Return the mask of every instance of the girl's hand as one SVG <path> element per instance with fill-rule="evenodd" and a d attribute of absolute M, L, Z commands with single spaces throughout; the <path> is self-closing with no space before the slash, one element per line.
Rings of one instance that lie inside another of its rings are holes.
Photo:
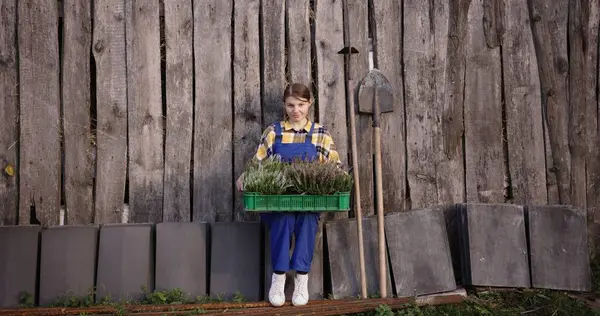
<path fill-rule="evenodd" d="M 240 192 L 243 191 L 244 174 L 243 172 L 237 180 L 236 183 L 237 187 Z"/>

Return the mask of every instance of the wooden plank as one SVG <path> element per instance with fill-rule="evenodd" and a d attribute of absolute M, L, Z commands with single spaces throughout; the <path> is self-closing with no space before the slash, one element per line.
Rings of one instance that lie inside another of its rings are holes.
<path fill-rule="evenodd" d="M 22 225 L 20 226 L 10 226 L 0 227 L 0 253 L 2 253 L 0 260 L 0 278 L 2 282 L 0 289 L 0 307 L 19 307 L 22 302 L 20 296 L 22 292 L 28 293 L 35 302 L 36 297 L 38 260 L 38 252 L 40 245 L 40 236 L 41 226 L 36 226 Z"/>
<path fill-rule="evenodd" d="M 592 186 L 597 185 L 597 168 L 595 163 L 597 156 L 593 156 L 595 149 L 590 141 L 596 139 L 597 103 L 595 89 L 597 82 L 597 41 L 599 17 L 598 12 L 598 6 L 594 1 L 588 2 L 570 1 L 569 6 L 568 30 L 569 48 L 569 103 L 570 107 L 569 118 L 569 142 L 571 157 L 571 205 L 586 210 L 588 215 L 588 228 L 590 232 L 590 244 L 594 250 L 596 242 L 593 238 L 597 233 L 597 227 L 595 219 L 596 207 L 589 203 L 594 204 L 594 191 Z"/>
<path fill-rule="evenodd" d="M 166 123 L 164 192 L 163 203 L 163 221 L 191 222 L 191 208 L 190 197 L 191 193 L 190 182 L 192 146 L 193 122 L 193 13 L 191 0 L 165 1 L 165 34 L 166 56 Z"/>
<path fill-rule="evenodd" d="M 148 1 L 130 1 L 126 5 L 127 72 L 128 132 L 128 143 L 129 211 L 129 222 L 138 223 L 154 223 L 161 222 L 163 217 L 163 183 L 164 175 L 163 136 L 164 122 L 162 110 L 160 50 L 159 0 Z"/>
<path fill-rule="evenodd" d="M 231 71 L 232 1 L 214 0 L 195 0 L 193 4 L 194 12 L 195 100 L 196 107 L 195 111 L 194 148 L 193 221 L 228 221 L 232 220 L 233 200 L 233 176 L 240 176 L 232 171 L 232 133 L 233 129 L 232 112 L 232 75 Z"/>
<path fill-rule="evenodd" d="M 286 0 L 286 23 L 287 41 L 286 45 L 287 49 L 287 58 L 289 77 L 290 82 L 295 82 L 302 83 L 310 87 L 312 85 L 311 66 L 311 47 L 312 41 L 310 21 L 311 10 L 310 5 L 310 0 Z"/>
<path fill-rule="evenodd" d="M 436 170 L 438 156 L 437 139 L 439 110 L 430 105 L 436 102 L 436 85 L 434 69 L 435 61 L 435 17 L 431 15 L 435 9 L 429 1 L 421 0 L 410 0 L 404 2 L 404 45 L 403 49 L 405 89 L 407 165 L 407 176 L 412 208 L 423 208 L 437 204 L 438 200 L 437 174 Z"/>
<path fill-rule="evenodd" d="M 2 53 L 0 57 L 0 117 L 5 118 L 0 126 L 0 206 L 0 225 L 16 225 L 18 220 L 18 204 L 19 198 L 18 189 L 18 161 L 17 157 L 19 134 L 18 126 L 19 122 L 18 75 L 17 50 L 17 0 L 6 0 L 0 2 L 0 49 Z M 14 171 L 12 176 L 4 171 L 10 165 Z"/>
<path fill-rule="evenodd" d="M 286 79 L 285 72 L 285 10 L 284 12 L 285 1 L 277 0 L 267 0 L 261 2 L 261 15 L 262 19 L 261 28 L 262 36 L 263 40 L 262 45 L 262 82 L 261 86 L 262 114 L 262 129 L 273 123 L 282 119 L 283 107 L 282 97 Z"/>
<path fill-rule="evenodd" d="M 328 257 L 328 263 L 324 268 L 327 272 L 324 274 L 331 277 L 325 280 L 326 284 L 331 284 L 331 294 L 334 299 L 341 299 L 351 297 L 356 297 L 361 294 L 360 274 L 359 265 L 359 256 L 358 247 L 356 247 L 357 235 L 357 223 L 356 219 L 342 219 L 334 221 L 329 221 L 325 223 L 326 254 Z M 366 265 L 367 292 L 371 295 L 376 295 L 379 291 L 379 264 L 377 234 L 377 221 L 376 217 L 372 216 L 363 218 L 364 253 Z M 387 283 L 388 293 L 392 293 L 392 289 L 389 264 L 386 270 L 387 274 Z"/>
<path fill-rule="evenodd" d="M 360 182 L 361 208 L 364 216 L 374 215 L 375 210 L 374 206 L 373 159 L 372 139 L 373 134 L 372 125 L 372 115 L 362 115 L 358 112 L 359 106 L 358 102 L 355 102 L 353 110 L 355 111 L 355 119 L 356 137 L 358 152 L 358 167 Z M 368 2 L 364 1 L 348 1 L 348 18 L 344 18 L 344 23 L 348 23 L 349 33 L 343 37 L 347 39 L 350 35 L 350 45 L 356 48 L 359 53 L 351 56 L 350 66 L 355 92 L 358 88 L 360 81 L 369 71 L 369 49 Z M 351 165 L 351 160 L 347 163 Z M 344 46 L 348 46 L 347 42 Z"/>
<path fill-rule="evenodd" d="M 536 288 L 556 289 L 574 291 L 591 291 L 591 286 L 590 256 L 587 237 L 587 224 L 585 210 L 575 208 L 567 206 L 528 206 L 529 239 L 531 252 L 531 268 L 532 286 Z"/>
<path fill-rule="evenodd" d="M 343 20 L 342 1 L 317 1 L 315 11 L 315 36 L 317 71 L 317 104 L 318 122 L 322 124 L 332 136 L 337 151 L 343 164 L 348 166 L 348 131 L 346 115 L 344 66 L 343 55 L 336 53 L 344 47 L 343 36 Z M 348 216 L 348 212 L 334 212 L 324 215 L 330 219 L 344 218 Z"/>
<path fill-rule="evenodd" d="M 209 226 L 205 223 L 160 223 L 156 225 L 156 258 L 155 265 L 156 290 L 161 291 L 170 291 L 179 287 L 189 298 L 204 297 L 207 293 L 207 281 L 208 272 L 207 268 L 208 260 L 208 251 L 210 246 L 209 239 Z M 165 6 L 165 12 L 168 17 L 168 10 Z"/>
<path fill-rule="evenodd" d="M 65 223 L 69 225 L 88 224 L 93 223 L 93 188 L 94 182 L 92 148 L 92 140 L 90 120 L 90 63 L 87 57 L 90 53 L 92 36 L 91 13 L 91 1 L 64 0 L 62 68 L 63 135 L 64 139 L 64 185 L 67 211 Z"/>
<path fill-rule="evenodd" d="M 373 1 L 374 8 L 375 34 L 374 56 L 376 67 L 384 73 L 392 86 L 394 94 L 394 111 L 381 116 L 381 132 L 383 136 L 381 146 L 382 153 L 383 187 L 387 189 L 384 194 L 384 210 L 391 211 L 399 211 L 411 208 L 407 202 L 406 171 L 406 142 L 405 125 L 403 67 L 401 61 L 403 54 L 403 43 L 397 39 L 403 37 L 402 17 L 404 10 L 400 2 L 392 0 Z M 361 118 L 361 126 L 366 125 L 365 119 Z M 361 182 L 365 180 L 361 173 Z M 361 138 L 373 137 L 362 135 Z M 372 190 L 371 187 L 365 189 Z"/>
<path fill-rule="evenodd" d="M 464 111 L 463 107 L 465 71 L 465 53 L 466 49 L 465 40 L 467 29 L 467 16 L 471 0 L 454 0 L 450 1 L 442 0 L 434 3 L 435 47 L 436 52 L 434 65 L 436 97 L 436 102 L 438 111 L 438 130 L 438 142 L 437 146 L 438 160 L 436 169 L 438 194 L 438 203 L 443 204 L 459 203 L 465 200 L 465 186 L 463 140 L 464 131 L 463 116 Z"/>
<path fill-rule="evenodd" d="M 500 203 L 505 201 L 504 194 L 504 172 L 505 168 L 503 154 L 502 129 L 502 86 L 500 46 L 489 46 L 486 41 L 491 32 L 482 27 L 483 21 L 495 21 L 486 17 L 494 15 L 495 11 L 486 11 L 485 5 L 479 1 L 471 2 L 468 15 L 468 31 L 465 39 L 466 47 L 465 57 L 466 61 L 464 111 L 465 139 L 466 180 L 466 201 L 472 203 Z M 494 32 L 498 25 L 493 25 Z"/>
<path fill-rule="evenodd" d="M 39 305 L 49 305 L 57 302 L 63 297 L 79 297 L 83 298 L 94 293 L 95 273 L 98 236 L 98 226 L 56 226 L 49 229 L 43 230 L 41 234 L 40 270 L 39 275 Z M 65 10 L 65 15 L 68 16 L 68 10 Z"/>
<path fill-rule="evenodd" d="M 44 226 L 52 226 L 58 224 L 61 192 L 61 165 L 59 75 L 58 18 L 57 2 L 27 0 L 18 2 L 18 26 L 20 109 L 20 144 L 19 155 L 20 159 L 19 196 L 19 224 L 26 224 L 38 221 Z M 35 218 L 30 218 L 30 206 L 35 206 Z"/>
<path fill-rule="evenodd" d="M 96 294 L 95 298 L 97 303 L 106 300 L 113 302 L 119 302 L 133 300 L 139 300 L 144 297 L 143 288 L 150 292 L 154 292 L 154 243 L 153 228 L 151 224 L 108 224 L 101 227 L 99 237 L 96 288 Z"/>
<path fill-rule="evenodd" d="M 249 301 L 257 301 L 262 298 L 261 273 L 261 249 L 263 244 L 261 240 L 261 224 L 257 222 L 233 222 L 225 223 L 211 223 L 210 286 L 210 296 L 230 300 L 238 292 Z"/>
<path fill-rule="evenodd" d="M 570 186 L 571 158 L 568 139 L 569 108 L 568 99 L 568 74 L 569 58 L 567 48 L 568 40 L 567 36 L 569 5 L 569 0 L 553 1 L 534 0 L 529 2 L 531 14 L 533 18 L 533 38 L 536 48 L 540 77 L 544 132 L 546 148 L 546 171 L 548 186 L 548 204 L 570 204 Z"/>
<path fill-rule="evenodd" d="M 233 85 L 233 102 L 234 106 L 233 143 L 234 148 L 233 169 L 236 176 L 243 172 L 247 163 L 254 155 L 262 133 L 261 126 L 261 113 L 260 84 L 260 59 L 259 24 L 258 16 L 260 8 L 260 0 L 235 1 L 234 8 L 234 14 Z M 250 220 L 255 220 L 257 215 L 244 212 L 241 192 L 235 190 L 234 209 L 235 219 L 239 221 Z"/>
<path fill-rule="evenodd" d="M 124 2 L 119 0 L 95 0 L 94 5 L 93 55 L 96 63 L 96 78 L 97 134 L 96 138 L 97 148 L 95 200 L 95 217 L 94 222 L 99 224 L 110 223 L 120 223 L 124 200 L 127 159 L 127 90 L 126 67 L 125 22 L 125 11 Z"/>
<path fill-rule="evenodd" d="M 455 290 L 456 286 L 443 208 L 436 207 L 429 209 L 424 209 L 391 214 L 386 217 L 385 228 L 391 267 L 396 290 L 398 297 L 406 297 L 445 292 Z"/>
<path fill-rule="evenodd" d="M 506 32 L 503 38 L 502 62 L 506 113 L 506 125 L 508 148 L 508 161 L 514 203 L 529 203 L 546 204 L 548 200 L 546 185 L 545 156 L 539 75 L 529 18 L 527 4 L 519 1 L 507 1 L 505 11 Z"/>
<path fill-rule="evenodd" d="M 589 145 L 586 161 L 586 200 L 588 220 L 588 229 L 592 247 L 595 253 L 599 249 L 600 225 L 600 155 L 600 130 L 598 126 L 598 103 L 594 102 L 594 98 L 592 95 L 590 103 L 586 103 L 585 129 L 588 133 L 588 137 L 587 141 Z M 590 1 L 589 6 L 588 30 L 584 32 L 587 36 L 586 45 L 591 46 L 589 50 L 592 63 L 591 66 L 597 69 L 598 61 L 598 55 L 597 50 L 592 50 L 591 47 L 597 47 L 598 43 L 600 12 L 600 4 L 596 1 Z M 586 84 L 597 86 L 598 78 L 600 74 L 600 69 L 599 71 L 590 75 L 592 81 Z M 585 91 L 586 95 L 591 93 L 591 91 Z"/>
<path fill-rule="evenodd" d="M 507 204 L 467 204 L 462 221 L 463 249 L 466 253 L 465 270 L 465 285 L 505 287 L 530 287 L 530 280 L 524 211 L 523 206 Z"/>

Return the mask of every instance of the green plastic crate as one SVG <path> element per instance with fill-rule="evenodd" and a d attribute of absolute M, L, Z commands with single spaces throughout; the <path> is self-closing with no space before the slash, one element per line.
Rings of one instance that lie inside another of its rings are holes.
<path fill-rule="evenodd" d="M 276 212 L 311 211 L 324 212 L 347 211 L 350 209 L 350 192 L 341 192 L 330 195 L 263 195 L 259 193 L 251 192 L 244 192 L 244 206 L 246 211 L 255 212 Z"/>

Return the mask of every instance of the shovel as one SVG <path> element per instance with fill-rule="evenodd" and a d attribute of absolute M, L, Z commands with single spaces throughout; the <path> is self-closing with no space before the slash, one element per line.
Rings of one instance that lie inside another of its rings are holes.
<path fill-rule="evenodd" d="M 381 113 L 389 112 L 393 112 L 393 94 L 391 85 L 386 77 L 378 69 L 372 69 L 362 80 L 358 90 L 359 112 L 373 115 L 372 124 L 374 130 L 373 134 L 375 154 L 375 186 L 377 205 L 378 237 L 379 263 L 380 267 L 379 284 L 381 297 L 386 299 L 387 293 L 386 248 L 384 226 L 382 181 L 381 152 L 381 138 L 380 119 Z"/>

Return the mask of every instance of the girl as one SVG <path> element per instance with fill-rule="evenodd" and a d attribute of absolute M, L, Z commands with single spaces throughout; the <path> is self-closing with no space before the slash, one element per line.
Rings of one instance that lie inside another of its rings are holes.
<path fill-rule="evenodd" d="M 269 292 L 269 301 L 274 306 L 282 306 L 285 301 L 284 285 L 287 270 L 296 270 L 292 302 L 295 306 L 307 304 L 309 299 L 308 286 L 308 273 L 312 263 L 316 233 L 320 214 L 315 212 L 309 212 L 277 213 L 261 213 L 261 221 L 265 222 L 270 233 L 271 259 L 273 271 L 271 286 Z M 305 85 L 296 83 L 288 86 L 284 91 L 283 99 L 286 117 L 284 121 L 275 123 L 267 128 L 263 133 L 255 157 L 259 160 L 275 155 L 288 162 L 296 158 L 324 161 L 334 161 L 341 165 L 340 159 L 331 136 L 323 126 L 312 122 L 308 118 L 308 113 L 313 101 L 310 91 Z M 296 241 L 294 251 L 290 260 L 289 254 L 292 235 L 295 235 Z M 238 190 L 243 190 L 243 173 L 237 181 Z"/>

